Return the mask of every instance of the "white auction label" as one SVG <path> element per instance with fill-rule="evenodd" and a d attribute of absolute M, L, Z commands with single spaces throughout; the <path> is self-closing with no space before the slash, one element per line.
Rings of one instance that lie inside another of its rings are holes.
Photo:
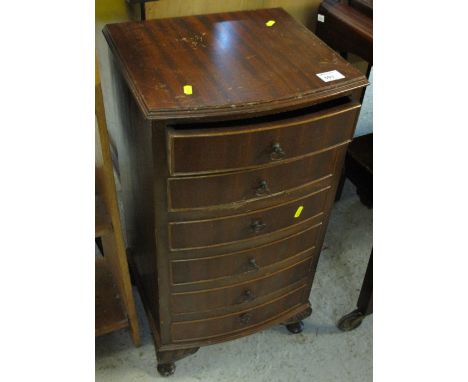
<path fill-rule="evenodd" d="M 325 72 L 316 74 L 322 81 L 327 82 L 333 81 L 345 78 L 345 76 L 336 70 L 332 70 L 332 71 Z"/>
<path fill-rule="evenodd" d="M 318 14 L 318 18 L 317 16 L 319 22 L 325 22 L 325 16 L 321 14 Z"/>

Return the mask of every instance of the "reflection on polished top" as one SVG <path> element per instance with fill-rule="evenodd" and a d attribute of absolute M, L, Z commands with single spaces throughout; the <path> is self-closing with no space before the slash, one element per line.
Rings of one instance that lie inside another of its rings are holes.
<path fill-rule="evenodd" d="M 103 31 L 122 69 L 125 78 L 146 118 L 172 120 L 197 117 L 204 118 L 242 115 L 242 116 L 294 109 L 344 93 L 367 84 L 365 77 L 317 38 L 314 34 L 296 21 L 281 8 L 258 10 L 123 23 L 107 25 Z M 338 70 L 345 78 L 325 82 L 316 74 Z"/>

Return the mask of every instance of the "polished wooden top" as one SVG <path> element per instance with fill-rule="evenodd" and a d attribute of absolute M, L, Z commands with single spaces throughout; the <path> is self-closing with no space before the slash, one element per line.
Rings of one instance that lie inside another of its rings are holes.
<path fill-rule="evenodd" d="M 123 23 L 106 25 L 103 32 L 129 86 L 145 116 L 151 119 L 178 120 L 188 118 L 212 118 L 261 115 L 269 112 L 297 109 L 366 85 L 367 81 L 364 76 L 281 8 L 256 10 Z M 322 81 L 316 74 L 337 69 L 345 78 L 329 82 Z M 192 94 L 185 94 L 184 89 L 189 84 Z M 265 25 L 269 21 L 275 21 L 272 26 Z"/>

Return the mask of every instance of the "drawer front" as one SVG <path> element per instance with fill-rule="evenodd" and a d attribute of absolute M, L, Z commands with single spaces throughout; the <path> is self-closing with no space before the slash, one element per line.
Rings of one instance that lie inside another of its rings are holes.
<path fill-rule="evenodd" d="M 169 170 L 172 175 L 183 175 L 199 173 L 221 172 L 230 170 L 250 168 L 267 163 L 284 160 L 304 155 L 346 142 L 352 138 L 353 131 L 359 108 L 359 104 L 352 103 L 331 109 L 314 114 L 308 114 L 290 119 L 281 119 L 272 122 L 249 125 L 240 125 L 236 127 L 225 127 L 178 130 L 174 128 L 168 129 L 169 151 Z"/>
<path fill-rule="evenodd" d="M 174 210 L 194 209 L 215 206 L 244 203 L 258 199 L 278 195 L 285 191 L 299 187 L 332 174 L 338 149 L 326 151 L 299 159 L 262 168 L 234 173 L 216 175 L 180 178 L 172 178 L 168 180 L 169 209 Z"/>
<path fill-rule="evenodd" d="M 220 218 L 194 221 L 169 223 L 169 242 L 173 250 L 184 249 L 202 248 L 226 244 L 250 239 L 298 224 L 323 212 L 323 208 L 331 187 L 329 186 L 317 192 L 302 198 L 277 206 L 259 210 L 248 213 Z"/>
<path fill-rule="evenodd" d="M 226 335 L 245 330 L 277 318 L 291 310 L 301 305 L 306 287 L 304 286 L 274 300 L 251 309 L 245 310 L 241 312 L 214 318 L 200 320 L 176 322 L 171 324 L 171 329 L 174 342 L 184 342 L 198 340 Z"/>
<path fill-rule="evenodd" d="M 256 274 L 263 271 L 264 268 L 280 262 L 287 261 L 300 255 L 305 251 L 314 248 L 319 233 L 321 228 L 321 222 L 319 224 L 302 232 L 291 235 L 283 239 L 247 250 L 204 258 L 175 260 L 171 261 L 171 276 L 173 285 L 190 284 L 198 284 L 215 280 L 230 278 L 243 275 L 247 276 Z"/>
<path fill-rule="evenodd" d="M 200 312 L 231 306 L 253 303 L 258 299 L 302 280 L 304 284 L 309 271 L 313 250 L 307 251 L 307 258 L 285 269 L 280 270 L 271 274 L 229 287 L 219 288 L 181 293 L 175 293 L 171 295 L 172 306 L 171 310 L 173 314 Z"/>

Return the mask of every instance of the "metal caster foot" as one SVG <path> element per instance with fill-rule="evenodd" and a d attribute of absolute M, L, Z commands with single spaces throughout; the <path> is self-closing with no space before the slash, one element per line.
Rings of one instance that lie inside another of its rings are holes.
<path fill-rule="evenodd" d="M 354 329 L 360 326 L 365 316 L 364 314 L 357 310 L 354 311 L 344 316 L 338 321 L 337 326 L 340 330 L 345 331 L 349 331 Z"/>

